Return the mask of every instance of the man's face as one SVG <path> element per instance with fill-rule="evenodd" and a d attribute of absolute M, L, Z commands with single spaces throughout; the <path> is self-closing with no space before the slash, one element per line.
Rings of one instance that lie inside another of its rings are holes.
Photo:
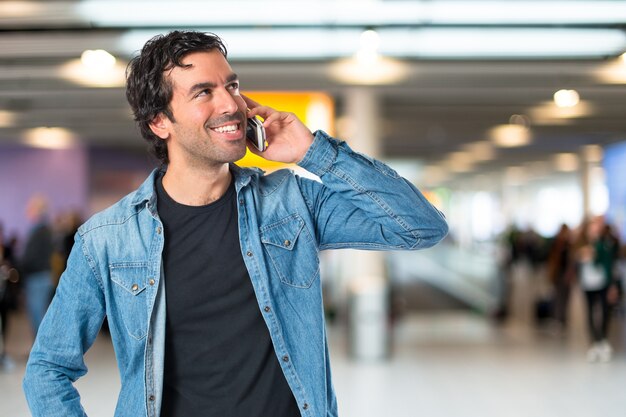
<path fill-rule="evenodd" d="M 225 58 L 218 50 L 206 52 L 193 52 L 183 58 L 182 63 L 192 65 L 188 67 L 175 67 L 166 75 L 172 84 L 173 94 L 170 106 L 175 121 L 165 120 L 170 165 L 183 164 L 190 166 L 214 166 L 235 161 L 243 157 L 246 151 L 245 126 L 246 105 L 239 93 L 239 82 Z"/>

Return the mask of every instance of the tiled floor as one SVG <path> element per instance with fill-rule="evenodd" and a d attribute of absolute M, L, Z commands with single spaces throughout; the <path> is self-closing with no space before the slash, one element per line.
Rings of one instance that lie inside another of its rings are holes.
<path fill-rule="evenodd" d="M 407 417 L 411 416 L 448 417 L 559 417 L 626 416 L 626 356 L 620 347 L 611 363 L 591 364 L 586 362 L 584 333 L 577 329 L 568 337 L 533 330 L 528 325 L 511 325 L 497 329 L 481 316 L 465 311 L 412 314 L 404 317 L 394 328 L 392 355 L 388 361 L 359 363 L 348 357 L 344 326 L 330 327 L 331 353 L 335 385 L 338 396 L 341 416 L 354 417 Z M 113 352 L 106 337 L 100 337 L 87 355 L 90 373 L 77 384 L 89 417 L 112 416 L 119 382 Z M 21 331 L 12 333 L 9 349 L 17 364 L 12 372 L 0 372 L 0 417 L 20 417 L 29 415 L 20 387 L 29 340 L 28 333 Z M 20 315 L 14 322 L 14 330 L 27 324 Z"/>

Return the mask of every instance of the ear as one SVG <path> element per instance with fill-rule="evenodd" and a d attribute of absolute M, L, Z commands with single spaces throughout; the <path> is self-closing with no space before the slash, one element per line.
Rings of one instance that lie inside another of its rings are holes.
<path fill-rule="evenodd" d="M 164 140 L 168 138 L 170 134 L 169 129 L 171 123 L 168 117 L 164 113 L 159 113 L 149 124 L 150 128 L 155 135 Z"/>

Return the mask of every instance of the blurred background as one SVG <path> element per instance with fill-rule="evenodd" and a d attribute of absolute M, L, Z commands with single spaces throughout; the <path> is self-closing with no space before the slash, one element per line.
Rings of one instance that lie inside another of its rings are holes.
<path fill-rule="evenodd" d="M 340 0 L 242 1 L 87 0 L 81 1 L 0 1 L 0 292 L 3 312 L 0 365 L 0 416 L 28 416 L 20 385 L 32 338 L 18 266 L 31 227 L 26 208 L 32 200 L 43 201 L 55 237 L 51 269 L 59 277 L 76 225 L 136 188 L 156 164 L 135 126 L 124 93 L 125 63 L 151 37 L 177 28 L 215 32 L 226 42 L 230 64 L 239 76 L 243 92 L 266 105 L 295 112 L 312 130 L 322 129 L 348 142 L 353 148 L 383 160 L 415 184 L 448 217 L 450 236 L 438 246 L 421 252 L 380 254 L 345 251 L 324 252 L 322 264 L 331 358 L 342 416 L 618 416 L 626 410 L 626 352 L 622 290 L 626 267 L 626 1 L 478 1 Z M 91 372 L 78 383 L 89 416 L 112 416 L 120 383 L 110 342 L 105 331 L 87 356 Z M 604 285 L 591 285 L 583 272 L 590 263 L 585 248 L 593 248 L 592 264 L 603 263 Z M 282 167 L 248 155 L 240 163 L 271 171 Z"/>

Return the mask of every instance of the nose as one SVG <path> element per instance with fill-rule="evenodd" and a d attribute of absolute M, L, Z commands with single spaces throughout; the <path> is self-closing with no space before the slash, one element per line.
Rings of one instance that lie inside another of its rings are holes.
<path fill-rule="evenodd" d="M 221 114 L 233 114 L 240 110 L 240 106 L 236 98 L 239 96 L 235 96 L 227 90 L 222 90 L 221 95 L 220 93 L 219 99 L 218 112 Z M 243 99 L 240 100 L 243 101 Z"/>

